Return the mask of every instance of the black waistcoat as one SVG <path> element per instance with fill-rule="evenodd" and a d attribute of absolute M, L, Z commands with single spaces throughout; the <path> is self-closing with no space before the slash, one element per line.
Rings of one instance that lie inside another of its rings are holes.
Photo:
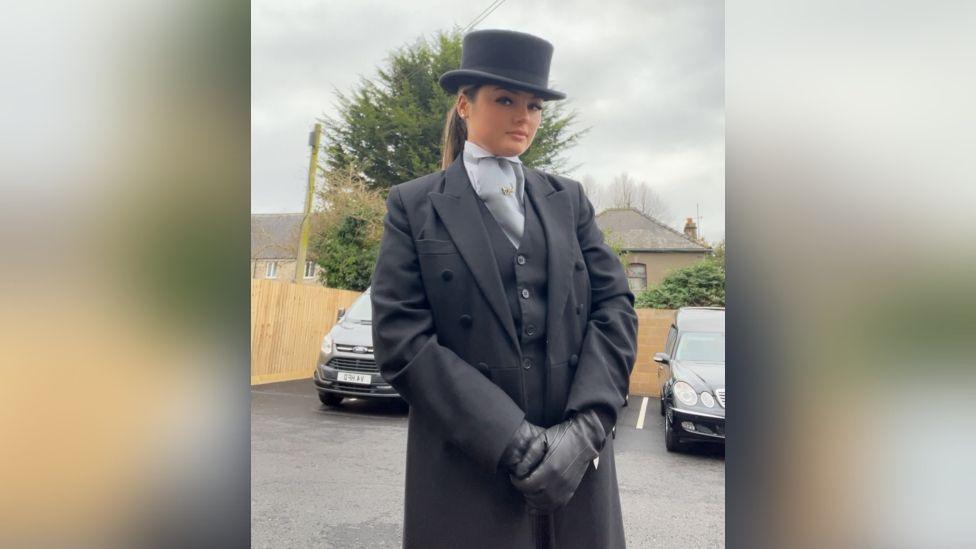
<path fill-rule="evenodd" d="M 547 276 L 547 245 L 544 231 L 529 193 L 525 193 L 525 222 L 523 234 L 517 250 L 513 245 L 482 200 L 477 200 L 499 272 L 516 329 L 523 358 L 521 366 L 524 406 L 527 421 L 546 427 L 558 422 L 561 411 L 547 410 L 548 399 L 547 390 L 546 330 L 548 293 Z"/>

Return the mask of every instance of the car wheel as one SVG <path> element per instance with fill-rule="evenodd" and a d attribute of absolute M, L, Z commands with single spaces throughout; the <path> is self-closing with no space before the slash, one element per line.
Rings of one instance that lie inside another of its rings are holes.
<path fill-rule="evenodd" d="M 666 417 L 665 420 L 665 443 L 667 451 L 672 452 L 679 452 L 684 450 L 684 445 L 679 442 L 677 434 L 674 429 L 671 420 Z"/>
<path fill-rule="evenodd" d="M 342 404 L 343 396 L 331 393 L 319 393 L 319 398 L 322 403 L 328 406 L 336 407 Z"/>

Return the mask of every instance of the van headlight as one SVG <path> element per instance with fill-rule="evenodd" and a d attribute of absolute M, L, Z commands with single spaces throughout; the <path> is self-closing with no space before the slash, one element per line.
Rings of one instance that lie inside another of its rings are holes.
<path fill-rule="evenodd" d="M 333 339 L 331 336 L 331 332 L 322 339 L 321 349 L 323 352 L 330 353 L 333 351 Z"/>
<path fill-rule="evenodd" d="M 696 404 L 698 399 L 698 395 L 692 386 L 686 382 L 683 381 L 679 381 L 674 384 L 673 391 L 676 398 L 682 403 L 688 406 L 692 406 Z"/>

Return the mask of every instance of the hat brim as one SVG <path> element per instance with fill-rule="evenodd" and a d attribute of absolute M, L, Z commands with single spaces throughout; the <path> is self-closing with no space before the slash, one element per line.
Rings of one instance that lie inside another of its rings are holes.
<path fill-rule="evenodd" d="M 530 84 L 517 80 L 508 78 L 491 73 L 481 71 L 465 69 L 459 69 L 446 72 L 439 79 L 439 85 L 449 93 L 456 93 L 461 85 L 472 83 L 491 83 L 507 85 L 516 89 L 528 91 L 534 93 L 545 100 L 560 100 L 566 98 L 566 94 L 558 91 Z"/>

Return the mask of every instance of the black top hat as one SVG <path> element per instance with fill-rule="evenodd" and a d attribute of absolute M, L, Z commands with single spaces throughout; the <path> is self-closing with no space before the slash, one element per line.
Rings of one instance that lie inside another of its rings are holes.
<path fill-rule="evenodd" d="M 503 30 L 481 30 L 467 33 L 463 38 L 461 68 L 446 72 L 439 79 L 440 84 L 447 92 L 456 93 L 461 85 L 479 82 L 488 82 L 533 92 L 547 100 L 564 99 L 566 94 L 548 88 L 548 77 L 553 45 L 547 41 L 529 34 Z"/>

